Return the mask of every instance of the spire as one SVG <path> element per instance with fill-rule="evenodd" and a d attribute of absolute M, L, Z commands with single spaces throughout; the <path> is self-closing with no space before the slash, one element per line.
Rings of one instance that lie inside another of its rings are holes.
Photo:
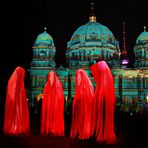
<path fill-rule="evenodd" d="M 91 2 L 91 14 L 89 18 L 89 21 L 92 22 L 96 22 L 96 16 L 94 14 L 94 4 L 95 3 Z"/>
<path fill-rule="evenodd" d="M 91 6 L 91 14 L 93 17 L 94 13 L 94 3 L 92 1 Z"/>
<path fill-rule="evenodd" d="M 146 32 L 146 26 L 144 26 L 144 32 Z"/>
<path fill-rule="evenodd" d="M 123 50 L 126 51 L 126 46 L 125 33 L 125 22 L 123 22 Z"/>
<path fill-rule="evenodd" d="M 127 56 L 126 43 L 125 29 L 125 22 L 123 22 L 123 49 L 121 53 L 122 61 L 122 65 L 124 65 L 126 67 L 129 61 L 128 60 Z"/>

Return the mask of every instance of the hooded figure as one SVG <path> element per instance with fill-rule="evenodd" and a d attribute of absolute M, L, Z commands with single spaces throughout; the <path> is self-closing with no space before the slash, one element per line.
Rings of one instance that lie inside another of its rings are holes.
<path fill-rule="evenodd" d="M 116 136 L 114 130 L 114 117 L 115 105 L 116 101 L 115 94 L 114 82 L 112 74 L 108 66 L 105 61 L 101 61 L 95 64 L 94 64 L 90 67 L 96 83 L 95 98 L 95 104 L 96 104 L 94 109 L 96 110 L 95 120 L 96 124 L 96 139 L 99 143 L 106 142 L 107 144 L 116 143 Z"/>
<path fill-rule="evenodd" d="M 42 134 L 46 135 L 51 134 L 55 136 L 64 136 L 64 95 L 61 82 L 59 80 L 54 71 L 50 71 L 48 75 L 48 79 L 45 85 L 43 95 L 42 101 L 41 118 L 41 125 L 40 130 L 41 134 Z"/>
<path fill-rule="evenodd" d="M 86 139 L 90 138 L 91 134 L 91 125 L 92 111 L 93 103 L 94 93 L 94 89 L 92 84 L 89 78 L 86 73 L 83 69 L 81 69 L 76 71 L 76 90 L 74 95 L 74 99 L 72 105 L 72 121 L 71 126 L 70 137 L 73 138 L 77 136 L 78 136 L 79 139 Z"/>
<path fill-rule="evenodd" d="M 27 99 L 26 92 L 25 88 L 24 83 L 25 70 L 23 68 L 19 67 L 17 67 L 14 71 L 9 80 L 7 85 L 6 100 L 5 108 L 4 121 L 4 129 L 3 129 L 5 134 L 10 134 L 14 135 L 23 134 L 28 134 L 30 130 L 29 111 Z"/>

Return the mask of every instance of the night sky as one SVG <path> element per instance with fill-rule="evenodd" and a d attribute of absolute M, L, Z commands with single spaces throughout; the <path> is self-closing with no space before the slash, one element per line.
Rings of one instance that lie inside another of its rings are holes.
<path fill-rule="evenodd" d="M 8 80 L 14 69 L 18 66 L 23 66 L 26 70 L 29 68 L 32 57 L 32 47 L 37 36 L 44 31 L 44 27 L 47 26 L 47 31 L 52 37 L 57 50 L 56 57 L 57 67 L 61 64 L 65 67 L 65 52 L 67 44 L 71 37 L 78 27 L 88 22 L 89 15 L 91 14 L 90 0 L 70 0 L 67 2 L 64 0 L 27 0 L 21 1 L 14 2 L 16 1 L 5 1 L 3 5 L 1 5 L 5 10 L 1 12 L 2 16 L 1 26 L 2 25 L 4 26 L 0 29 L 5 33 L 2 36 L 4 40 L 0 43 L 5 47 L 1 47 L 0 68 L 0 85 L 1 89 L 0 94 L 0 99 L 5 99 L 1 97 L 5 94 L 6 85 Z M 120 44 L 120 49 L 122 49 L 122 24 L 125 20 L 126 40 L 126 44 L 129 56 L 133 64 L 133 50 L 136 40 L 138 36 L 143 30 L 143 26 L 146 25 L 148 30 L 148 0 L 130 1 L 127 2 L 123 0 L 94 0 L 93 2 L 95 3 L 94 8 L 95 15 L 97 16 L 97 22 L 101 23 L 110 29 Z M 1 59 L 4 58 L 5 60 Z"/>

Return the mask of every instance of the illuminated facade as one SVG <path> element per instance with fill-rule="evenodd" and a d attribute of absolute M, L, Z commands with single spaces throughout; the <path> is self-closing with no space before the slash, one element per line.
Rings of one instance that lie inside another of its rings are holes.
<path fill-rule="evenodd" d="M 114 37 L 113 33 L 105 26 L 97 22 L 95 14 L 89 17 L 89 22 L 79 27 L 73 34 L 70 41 L 67 43 L 66 58 L 66 68 L 60 67 L 55 69 L 55 63 L 54 58 L 56 51 L 52 37 L 45 31 L 38 36 L 34 44 L 33 49 L 33 58 L 31 64 L 30 72 L 31 80 L 31 103 L 32 107 L 36 107 L 37 100 L 41 98 L 41 94 L 43 93 L 43 89 L 47 79 L 46 78 L 51 69 L 54 69 L 57 74 L 63 85 L 64 92 L 65 98 L 66 103 L 72 101 L 73 96 L 75 91 L 75 74 L 76 70 L 80 68 L 84 68 L 95 86 L 95 84 L 91 72 L 89 68 L 91 64 L 95 63 L 99 59 L 103 59 L 108 62 L 113 74 L 115 83 L 117 101 L 117 105 L 120 106 L 129 102 L 134 101 L 140 104 L 145 100 L 148 93 L 148 33 L 145 28 L 143 32 L 138 37 L 134 48 L 135 58 L 135 68 L 127 68 L 122 66 L 120 57 L 121 50 L 120 52 L 119 44 L 118 40 Z"/>

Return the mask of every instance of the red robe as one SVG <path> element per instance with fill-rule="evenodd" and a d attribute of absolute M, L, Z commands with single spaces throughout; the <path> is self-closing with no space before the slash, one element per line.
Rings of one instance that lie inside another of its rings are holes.
<path fill-rule="evenodd" d="M 25 70 L 23 68 L 19 67 L 17 67 L 10 78 L 8 82 L 7 88 L 6 99 L 5 109 L 4 120 L 4 129 L 3 129 L 5 134 L 11 134 L 15 135 L 20 134 L 28 134 L 29 132 L 30 126 L 29 115 L 29 111 L 27 99 L 26 92 L 25 88 L 24 83 Z"/>
<path fill-rule="evenodd" d="M 48 134 L 52 134 L 56 136 L 64 136 L 64 95 L 61 82 L 59 80 L 54 71 L 51 71 L 48 75 L 48 79 L 45 85 L 43 94 L 42 103 L 41 120 L 41 126 L 40 130 L 41 134 L 48 135 Z"/>
<path fill-rule="evenodd" d="M 77 70 L 76 75 L 76 89 L 73 102 L 72 105 L 72 121 L 71 126 L 70 137 L 74 138 L 74 137 L 78 136 L 79 139 L 86 139 L 90 138 L 91 134 L 91 123 L 92 113 L 92 109 L 94 94 L 94 89 L 92 84 L 89 78 L 86 73 L 83 69 L 79 69 L 81 70 Z"/>
<path fill-rule="evenodd" d="M 116 136 L 114 130 L 114 115 L 115 105 L 116 101 L 115 94 L 114 82 L 112 74 L 109 68 L 105 62 L 106 61 L 101 61 L 91 66 L 91 70 L 94 77 L 94 79 L 96 83 L 95 98 L 96 104 L 95 108 L 96 112 L 95 118 L 96 116 L 96 140 L 101 143 L 104 142 L 109 143 L 107 144 L 116 143 Z"/>

